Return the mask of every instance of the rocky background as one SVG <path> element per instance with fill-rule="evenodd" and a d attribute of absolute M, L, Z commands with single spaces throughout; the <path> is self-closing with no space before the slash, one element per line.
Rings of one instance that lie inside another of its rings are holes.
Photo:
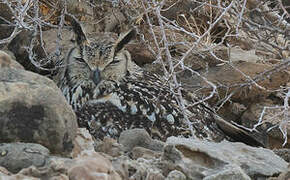
<path fill-rule="evenodd" d="M 288 123 L 290 119 L 289 99 L 290 95 L 290 4 L 288 0 L 255 0 L 239 1 L 189 0 L 158 0 L 154 1 L 132 0 L 66 0 L 17 0 L 0 0 L 0 179 L 124 179 L 137 180 L 236 179 L 290 179 L 288 164 L 290 157 L 290 147 Z M 142 129 L 135 129 L 123 132 L 119 139 L 106 138 L 101 142 L 96 142 L 86 129 L 78 128 L 75 114 L 53 81 L 55 75 L 61 67 L 60 63 L 73 43 L 73 38 L 70 25 L 65 18 L 66 13 L 72 14 L 79 19 L 88 34 L 92 36 L 96 33 L 106 32 L 115 37 L 130 28 L 135 28 L 137 32 L 136 39 L 126 47 L 131 53 L 134 61 L 146 70 L 159 74 L 169 82 L 171 88 L 183 87 L 197 94 L 210 104 L 226 120 L 252 133 L 257 140 L 264 144 L 265 148 L 251 147 L 242 143 L 224 141 L 220 143 L 173 137 L 168 138 L 166 142 L 154 140 Z"/>

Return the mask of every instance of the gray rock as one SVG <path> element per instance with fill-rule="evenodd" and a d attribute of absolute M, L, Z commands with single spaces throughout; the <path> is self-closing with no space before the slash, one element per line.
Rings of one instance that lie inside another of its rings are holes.
<path fill-rule="evenodd" d="M 123 151 L 123 146 L 120 144 L 114 139 L 107 137 L 106 137 L 101 141 L 97 142 L 95 146 L 95 150 L 98 152 L 102 152 L 107 154 L 113 157 L 117 157 L 125 153 Z"/>
<path fill-rule="evenodd" d="M 48 75 L 52 72 L 44 69 L 42 69 L 45 68 L 53 68 L 53 65 L 51 61 L 48 60 L 50 59 L 46 57 L 46 53 L 44 49 L 43 49 L 39 38 L 32 39 L 34 38 L 33 32 L 29 30 L 24 29 L 13 38 L 9 43 L 7 47 L 9 51 L 10 51 L 15 55 L 17 62 L 18 62 L 27 70 L 43 75 Z M 29 52 L 26 47 L 30 47 L 31 40 L 35 42 L 34 43 L 32 50 L 34 58 L 35 63 L 32 62 L 29 56 Z M 35 64 L 44 64 L 43 62 L 47 62 L 43 65 L 42 66 L 43 68 L 39 68 L 40 67 Z"/>
<path fill-rule="evenodd" d="M 275 149 L 273 150 L 275 154 L 276 154 L 286 161 L 287 162 L 289 163 L 290 161 L 290 149 L 286 148 L 281 148 L 283 149 Z"/>
<path fill-rule="evenodd" d="M 9 68 L 24 69 L 22 65 L 21 65 L 16 61 L 14 56 L 13 55 L 10 51 L 4 51 L 0 50 L 0 68 L 9 67 Z"/>
<path fill-rule="evenodd" d="M 163 147 L 164 147 L 164 143 L 160 141 L 152 139 L 149 135 L 146 130 L 142 129 L 129 129 L 131 130 L 124 131 L 120 134 L 119 141 L 119 143 L 123 145 L 125 151 L 130 151 L 135 147 L 141 147 L 149 149 L 155 151 L 162 151 Z"/>
<path fill-rule="evenodd" d="M 40 144 L 48 148 L 53 153 L 68 155 L 71 151 L 73 147 L 72 141 L 76 135 L 77 127 L 76 117 L 73 111 L 63 96 L 61 92 L 53 82 L 47 78 L 34 73 L 19 69 L 4 68 L 0 68 L 0 142 L 6 143 L 19 141 L 23 142 Z"/>
<path fill-rule="evenodd" d="M 191 167 L 194 168 L 200 166 L 199 171 L 205 178 L 216 177 L 212 179 L 222 179 L 227 176 L 239 177 L 241 179 L 248 179 L 247 175 L 252 178 L 265 177 L 269 177 L 287 170 L 288 163 L 286 162 L 278 156 L 274 154 L 274 152 L 268 149 L 251 147 L 246 145 L 242 143 L 235 143 L 224 141 L 220 143 L 217 143 L 202 141 L 195 139 L 189 139 L 183 138 L 171 137 L 167 139 L 167 144 L 170 146 L 174 145 L 176 149 L 182 153 L 183 157 L 183 162 L 188 162 L 184 164 L 187 169 L 190 168 L 188 164 L 195 165 Z M 239 168 L 243 171 L 238 171 Z M 240 168 L 235 167 L 237 166 Z"/>
<path fill-rule="evenodd" d="M 128 163 L 130 179 L 139 180 L 144 179 L 153 180 L 164 180 L 165 178 L 163 175 L 162 170 L 158 168 L 158 160 L 154 159 L 148 159 L 140 158 L 136 160 L 132 160 L 128 161 Z"/>
<path fill-rule="evenodd" d="M 171 171 L 168 175 L 165 180 L 186 180 L 186 176 L 181 172 L 177 170 L 172 170 L 174 171 Z"/>
<path fill-rule="evenodd" d="M 246 174 L 245 173 L 240 167 L 234 164 L 230 165 L 225 166 L 223 169 L 222 169 L 213 174 L 206 177 L 202 180 L 223 180 L 227 179 L 238 180 L 251 180 L 251 178 Z"/>
<path fill-rule="evenodd" d="M 282 173 L 277 177 L 273 177 L 266 179 L 269 180 L 289 180 L 290 178 L 290 169 L 288 166 L 288 170 Z"/>
<path fill-rule="evenodd" d="M 221 169 L 225 163 L 220 161 L 216 161 L 214 162 L 205 155 L 201 153 L 191 153 L 190 151 L 186 152 L 182 152 L 175 147 L 175 146 L 171 144 L 164 146 L 164 149 L 161 160 L 158 167 L 162 170 L 163 174 L 167 174 L 169 175 L 172 171 L 176 170 L 180 171 L 185 174 L 187 179 L 201 179 L 205 178 L 208 174 L 215 174 L 213 173 L 209 173 L 206 171 L 217 171 Z"/>
<path fill-rule="evenodd" d="M 132 151 L 131 150 L 132 156 L 131 155 L 132 159 L 136 159 L 141 158 L 148 159 L 159 158 L 161 156 L 161 152 L 152 151 L 152 150 L 141 147 L 134 147 Z"/>
<path fill-rule="evenodd" d="M 162 156 L 162 160 L 169 161 L 174 163 L 181 162 L 183 157 L 183 155 L 180 151 L 176 149 L 174 145 L 167 145 L 166 147 L 165 145 Z"/>
<path fill-rule="evenodd" d="M 43 167 L 48 163 L 49 159 L 49 150 L 46 148 L 38 144 L 26 143 L 14 143 L 8 144 L 2 143 L 4 144 L 0 144 L 0 166 L 4 167 L 8 170 L 13 173 L 18 173 L 21 169 L 26 168 L 32 165 L 36 167 Z"/>

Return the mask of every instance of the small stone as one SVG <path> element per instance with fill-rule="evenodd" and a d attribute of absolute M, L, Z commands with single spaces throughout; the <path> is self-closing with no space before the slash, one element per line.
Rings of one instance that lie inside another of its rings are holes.
<path fill-rule="evenodd" d="M 36 167 L 42 167 L 46 165 L 49 159 L 49 150 L 46 148 L 38 144 L 26 143 L 16 143 L 6 144 L 2 143 L 4 144 L 0 144 L 0 150 L 1 154 L 0 159 L 0 166 L 2 166 L 13 173 L 18 173 L 21 169 L 26 168 L 32 165 Z"/>
<path fill-rule="evenodd" d="M 83 154 L 77 158 L 75 160 L 72 167 L 68 170 L 68 175 L 70 180 L 74 180 L 87 179 L 87 180 L 94 179 L 104 179 L 121 180 L 121 178 L 119 175 L 114 169 L 110 161 L 98 153 L 94 152 L 90 152 L 87 154 Z"/>
<path fill-rule="evenodd" d="M 94 141 L 91 135 L 87 129 L 85 128 L 78 128 L 77 130 L 77 134 L 73 142 L 74 143 L 74 147 L 72 151 L 71 155 L 73 158 L 77 157 L 82 153 L 80 152 L 87 151 L 94 151 Z"/>
<path fill-rule="evenodd" d="M 146 159 L 150 159 L 157 158 L 161 156 L 161 153 L 160 152 L 152 151 L 152 150 L 141 147 L 134 147 L 132 151 L 132 158 L 135 159 L 142 158 Z"/>
<path fill-rule="evenodd" d="M 103 141 L 97 144 L 95 150 L 98 152 L 102 152 L 107 154 L 113 157 L 117 157 L 125 153 L 123 151 L 123 146 L 121 144 L 117 143 L 118 142 L 114 139 L 107 137 L 105 137 Z"/>
<path fill-rule="evenodd" d="M 166 180 L 186 180 L 186 176 L 181 172 L 177 170 L 174 170 L 170 172 L 166 178 Z"/>
<path fill-rule="evenodd" d="M 181 161 L 183 156 L 181 152 L 180 151 L 176 149 L 174 145 L 166 145 L 164 148 L 162 159 L 163 160 L 170 161 L 174 163 L 179 162 Z"/>
<path fill-rule="evenodd" d="M 126 151 L 130 151 L 135 147 L 142 147 L 155 151 L 162 151 L 164 146 L 164 143 L 160 141 L 156 140 L 153 140 L 149 135 L 146 130 L 142 129 L 129 129 L 131 130 L 123 131 L 121 134 L 119 138 L 119 142 L 124 146 L 124 150 Z"/>

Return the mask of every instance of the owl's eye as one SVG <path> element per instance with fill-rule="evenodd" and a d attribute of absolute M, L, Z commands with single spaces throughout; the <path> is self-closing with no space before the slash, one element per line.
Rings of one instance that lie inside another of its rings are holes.
<path fill-rule="evenodd" d="M 82 58 L 75 58 L 75 59 L 77 62 L 86 63 L 84 59 Z"/>

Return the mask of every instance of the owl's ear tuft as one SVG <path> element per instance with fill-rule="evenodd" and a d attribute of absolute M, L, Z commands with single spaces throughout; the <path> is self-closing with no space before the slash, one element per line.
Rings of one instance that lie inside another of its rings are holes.
<path fill-rule="evenodd" d="M 67 14 L 65 16 L 66 20 L 67 20 L 71 23 L 76 39 L 75 39 L 77 44 L 80 45 L 86 45 L 84 44 L 88 43 L 87 38 L 82 28 L 80 23 L 79 22 L 73 15 Z"/>
<path fill-rule="evenodd" d="M 130 30 L 125 33 L 124 33 L 120 35 L 116 44 L 115 53 L 117 53 L 119 51 L 128 43 L 134 38 L 135 38 L 136 34 L 136 30 L 134 29 L 130 29 Z"/>

